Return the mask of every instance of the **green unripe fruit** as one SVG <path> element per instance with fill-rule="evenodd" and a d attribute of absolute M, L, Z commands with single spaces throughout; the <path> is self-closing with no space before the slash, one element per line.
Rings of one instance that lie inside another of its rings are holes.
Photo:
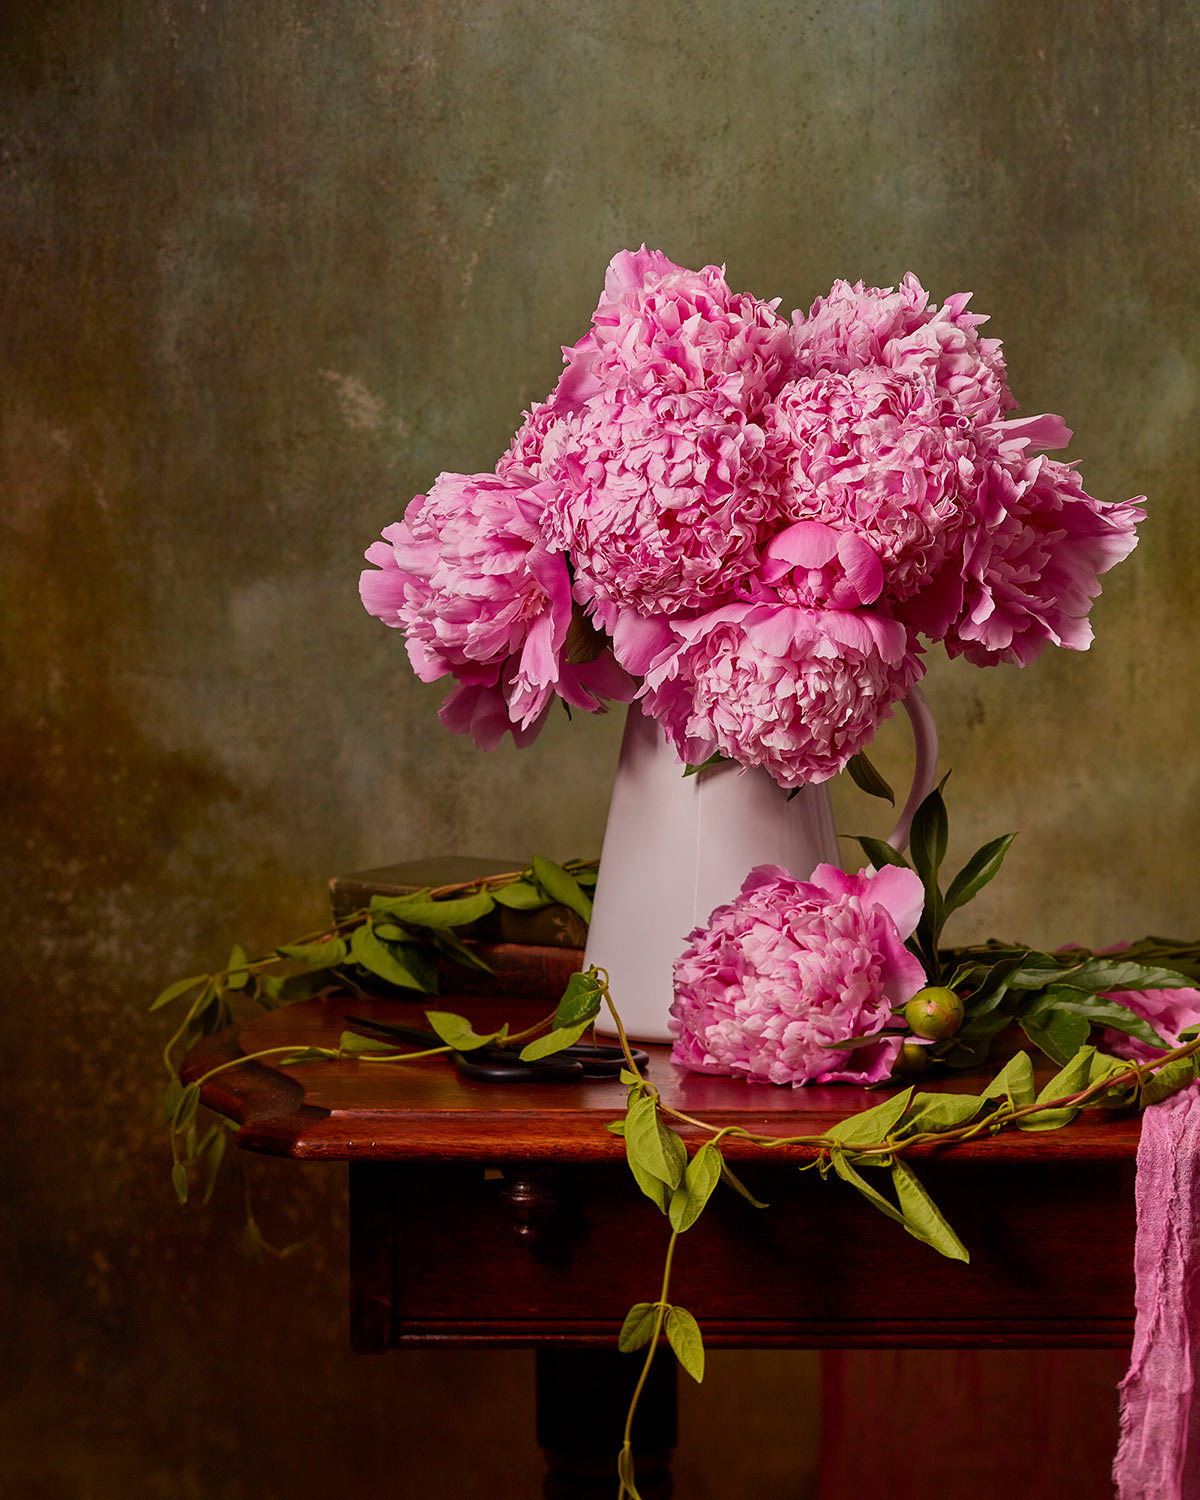
<path fill-rule="evenodd" d="M 925 1046 L 910 1041 L 902 1044 L 892 1069 L 892 1077 L 913 1077 L 923 1072 L 929 1064 L 928 1050 Z"/>
<path fill-rule="evenodd" d="M 950 1038 L 960 1029 L 964 1014 L 962 1001 L 954 991 L 941 986 L 930 986 L 922 989 L 908 1001 L 904 1009 L 904 1019 L 913 1035 L 929 1040 L 942 1041 Z"/>

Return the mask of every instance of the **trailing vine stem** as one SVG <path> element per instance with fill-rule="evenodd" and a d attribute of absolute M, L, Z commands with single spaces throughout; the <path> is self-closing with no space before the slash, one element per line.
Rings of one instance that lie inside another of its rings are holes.
<path fill-rule="evenodd" d="M 633 1500 L 640 1500 L 635 1484 L 632 1453 L 632 1429 L 638 1405 L 658 1349 L 664 1323 L 671 1305 L 669 1301 L 670 1278 L 675 1248 L 679 1235 L 678 1231 L 672 1230 L 666 1253 L 659 1299 L 654 1305 L 655 1311 L 653 1330 L 647 1345 L 647 1352 L 628 1409 L 624 1426 L 622 1446 L 618 1464 L 619 1487 L 617 1500 L 623 1500 L 627 1494 Z"/>
<path fill-rule="evenodd" d="M 1002 1104 L 984 1119 L 961 1126 L 915 1133 L 902 1139 L 889 1138 L 876 1144 L 855 1145 L 855 1155 L 868 1157 L 889 1157 L 918 1145 L 957 1145 L 986 1133 L 992 1134 L 1035 1114 L 1058 1109 L 1078 1109 L 1093 1099 L 1125 1085 L 1136 1085 L 1140 1094 L 1147 1080 L 1171 1062 L 1200 1055 L 1200 1036 L 1166 1052 L 1151 1063 L 1130 1062 L 1078 1091 L 1060 1097 L 1019 1106 Z M 830 1135 L 773 1136 L 754 1133 L 736 1125 L 718 1126 L 665 1104 L 654 1089 L 656 1104 L 660 1112 L 703 1131 L 716 1142 L 727 1137 L 736 1137 L 768 1150 L 788 1146 L 812 1147 L 820 1153 L 842 1143 Z M 608 991 L 607 974 L 597 966 L 596 972 L 629 1070 L 641 1082 L 645 1082 L 630 1049 L 624 1029 Z"/>

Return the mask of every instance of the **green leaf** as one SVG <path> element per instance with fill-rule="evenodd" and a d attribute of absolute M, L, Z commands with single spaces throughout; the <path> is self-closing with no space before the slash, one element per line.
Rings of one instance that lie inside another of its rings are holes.
<path fill-rule="evenodd" d="M 839 1039 L 823 1044 L 832 1050 L 852 1050 L 878 1042 L 889 1037 L 900 1036 L 910 1039 L 911 1033 L 905 1028 L 900 1027 L 884 1028 L 869 1034 Z"/>
<path fill-rule="evenodd" d="M 275 998 L 287 1002 L 310 998 L 324 989 L 336 984 L 343 982 L 335 970 L 311 970 L 288 976 L 279 982 Z"/>
<path fill-rule="evenodd" d="M 617 1462 L 619 1483 L 621 1487 L 621 1493 L 620 1500 L 627 1495 L 630 1500 L 642 1500 L 636 1487 L 634 1469 L 634 1462 L 631 1447 L 627 1442 L 619 1452 Z"/>
<path fill-rule="evenodd" d="M 169 1125 L 173 1122 L 183 1091 L 183 1083 L 177 1078 L 173 1078 L 165 1090 L 162 1108 L 163 1123 Z"/>
<path fill-rule="evenodd" d="M 669 1343 L 683 1369 L 699 1384 L 704 1379 L 705 1354 L 701 1332 L 698 1323 L 692 1314 L 682 1307 L 672 1306 L 667 1313 L 665 1326 Z"/>
<path fill-rule="evenodd" d="M 582 863 L 579 867 L 571 871 L 581 886 L 585 888 L 594 888 L 598 878 L 598 868 L 596 864 L 588 863 Z"/>
<path fill-rule="evenodd" d="M 712 768 L 720 764 L 727 763 L 729 758 L 722 755 L 718 752 L 715 752 L 704 761 L 700 763 L 686 765 L 683 774 L 685 778 L 694 776 L 705 770 Z"/>
<path fill-rule="evenodd" d="M 867 1201 L 887 1217 L 903 1225 L 903 1216 L 899 1209 L 888 1201 L 883 1195 L 863 1178 L 844 1149 L 837 1147 L 830 1152 L 834 1170 L 840 1178 L 856 1188 Z"/>
<path fill-rule="evenodd" d="M 1066 973 L 1060 972 L 1059 977 L 1072 987 L 1095 993 L 1125 990 L 1169 989 L 1189 987 L 1194 983 L 1188 976 L 1172 969 L 1092 957 Z"/>
<path fill-rule="evenodd" d="M 1050 1101 L 1080 1092 L 1110 1073 L 1119 1072 L 1121 1066 L 1092 1046 L 1085 1046 L 1047 1082 L 1037 1095 L 1036 1102 Z M 1060 1128 L 1075 1118 L 1079 1111 L 1079 1105 L 1070 1105 L 1041 1111 L 1017 1122 L 1018 1128 L 1030 1131 L 1045 1131 Z"/>
<path fill-rule="evenodd" d="M 490 974 L 494 972 L 491 966 L 481 958 L 477 952 L 466 944 L 451 930 L 445 929 L 433 934 L 432 941 L 438 951 L 460 965 Z"/>
<path fill-rule="evenodd" d="M 633 1304 L 626 1316 L 618 1337 L 618 1348 L 620 1352 L 631 1352 L 648 1344 L 653 1334 L 658 1312 L 657 1304 L 646 1302 Z"/>
<path fill-rule="evenodd" d="M 722 1158 L 721 1171 L 721 1180 L 753 1206 L 759 1209 L 766 1209 L 769 1205 L 756 1197 L 733 1171 L 726 1161 Z"/>
<path fill-rule="evenodd" d="M 384 941 L 393 942 L 405 942 L 413 940 L 413 935 L 410 930 L 393 921 L 377 915 L 372 921 L 372 926 L 376 936 Z"/>
<path fill-rule="evenodd" d="M 211 1199 L 216 1186 L 229 1137 L 227 1133 L 216 1126 L 211 1133 L 203 1152 L 199 1181 L 198 1185 L 202 1192 L 201 1202 L 207 1205 Z"/>
<path fill-rule="evenodd" d="M 1016 1053 L 994 1077 L 983 1093 L 984 1099 L 1005 1098 L 1016 1109 L 1035 1102 L 1035 1088 L 1032 1061 L 1029 1054 L 1023 1050 Z"/>
<path fill-rule="evenodd" d="M 964 1000 L 968 1022 L 994 1011 L 1008 991 L 1012 979 L 1024 966 L 1027 954 L 1024 952 L 998 959 L 990 965 L 970 965 L 960 981 L 962 989 L 969 991 Z M 948 987 L 961 991 L 959 985 L 952 984 Z"/>
<path fill-rule="evenodd" d="M 590 922 L 592 913 L 592 902 L 574 877 L 560 865 L 540 855 L 535 855 L 532 864 L 533 874 L 538 883 L 553 900 L 575 912 L 586 921 Z"/>
<path fill-rule="evenodd" d="M 664 1126 L 659 1117 L 654 1096 L 642 1095 L 631 1102 L 626 1115 L 626 1150 L 631 1162 L 636 1161 L 646 1172 L 663 1182 L 673 1191 L 681 1181 L 687 1159 L 686 1148 L 678 1135 Z"/>
<path fill-rule="evenodd" d="M 970 1020 L 953 1038 L 950 1048 L 939 1059 L 951 1068 L 973 1067 L 982 1063 L 986 1058 L 994 1038 L 1010 1026 L 1010 1017 L 1003 1013 L 995 1013 Z"/>
<path fill-rule="evenodd" d="M 939 788 L 935 788 L 919 806 L 914 816 L 910 838 L 910 851 L 913 865 L 926 887 L 927 893 L 936 890 L 939 871 L 946 852 L 948 840 L 948 821 L 944 802 Z"/>
<path fill-rule="evenodd" d="M 520 1058 L 524 1061 L 533 1061 L 551 1055 L 576 1044 L 592 1023 L 591 1019 L 586 1019 L 572 1026 L 558 1027 L 544 1035 L 531 1041 L 521 1049 Z"/>
<path fill-rule="evenodd" d="M 599 1013 L 602 1003 L 602 993 L 598 977 L 593 968 L 586 971 L 572 974 L 554 1013 L 555 1026 L 570 1026 L 582 1021 L 589 1021 Z"/>
<path fill-rule="evenodd" d="M 200 975 L 178 980 L 169 985 L 158 995 L 149 1008 L 151 1013 L 165 1006 L 197 985 L 209 981 L 210 975 Z"/>
<path fill-rule="evenodd" d="M 857 752 L 847 763 L 846 768 L 856 786 L 867 794 L 884 800 L 895 806 L 895 795 L 893 789 L 864 752 Z"/>
<path fill-rule="evenodd" d="M 546 908 L 551 902 L 536 885 L 527 881 L 518 881 L 502 887 L 495 888 L 491 893 L 496 903 L 510 909 L 521 911 L 538 910 Z"/>
<path fill-rule="evenodd" d="M 428 992 L 428 988 L 405 962 L 400 957 L 395 949 L 386 945 L 377 938 L 370 923 L 366 923 L 353 932 L 350 949 L 353 960 L 375 976 L 399 987 Z"/>
<path fill-rule="evenodd" d="M 898 851 L 885 841 L 873 837 L 859 835 L 856 839 L 871 864 L 878 870 L 890 865 L 907 869 L 911 867 L 907 859 Z"/>
<path fill-rule="evenodd" d="M 347 943 L 341 938 L 332 938 L 325 941 L 311 944 L 292 944 L 279 947 L 275 950 L 280 957 L 303 964 L 310 968 L 319 968 L 332 967 L 344 962 L 348 955 Z"/>
<path fill-rule="evenodd" d="M 428 889 L 396 897 L 373 896 L 370 902 L 370 911 L 389 917 L 398 922 L 435 929 L 463 927 L 475 922 L 492 911 L 495 904 L 494 896 L 486 890 L 455 898 L 435 899 Z"/>
<path fill-rule="evenodd" d="M 688 1163 L 681 1183 L 675 1190 L 670 1201 L 668 1216 L 672 1227 L 678 1233 L 684 1232 L 696 1222 L 720 1180 L 722 1159 L 720 1149 L 710 1141 L 702 1144 Z"/>
<path fill-rule="evenodd" d="M 1193 1056 L 1178 1058 L 1164 1065 L 1142 1086 L 1142 1103 L 1147 1106 L 1155 1105 L 1195 1080 L 1197 1057 Z"/>
<path fill-rule="evenodd" d="M 507 1034 L 507 1025 L 494 1032 L 480 1035 L 466 1018 L 458 1014 L 436 1010 L 425 1011 L 427 1022 L 441 1039 L 457 1051 L 468 1052 L 496 1042 Z"/>
<path fill-rule="evenodd" d="M 1055 1062 L 1061 1065 L 1067 1063 L 1087 1041 L 1090 1030 L 1090 1023 L 1084 1016 L 1062 1009 L 1046 1008 L 1031 1015 L 1018 1017 L 1019 1024 L 1031 1041 Z"/>
<path fill-rule="evenodd" d="M 1037 1102 L 1049 1100 L 1075 1093 L 1088 1087 L 1113 1070 L 1116 1065 L 1113 1059 L 1101 1053 L 1093 1046 L 1085 1046 L 1041 1088 L 1037 1096 Z"/>
<path fill-rule="evenodd" d="M 629 1154 L 627 1142 L 626 1158 L 631 1172 L 640 1190 L 665 1216 L 668 1212 L 672 1191 L 666 1183 L 648 1171 L 638 1158 Z"/>
<path fill-rule="evenodd" d="M 185 1206 L 188 1200 L 189 1185 L 187 1168 L 180 1162 L 176 1162 L 172 1167 L 171 1180 L 181 1206 Z"/>
<path fill-rule="evenodd" d="M 904 1227 L 912 1235 L 948 1258 L 965 1262 L 970 1260 L 968 1252 L 911 1168 L 902 1160 L 896 1160 L 892 1167 L 893 1183 L 903 1218 Z"/>
<path fill-rule="evenodd" d="M 983 887 L 987 885 L 999 871 L 1009 848 L 1017 835 L 1012 833 L 994 839 L 983 845 L 971 856 L 951 882 L 945 894 L 943 909 L 947 917 L 953 912 L 973 899 Z"/>
<path fill-rule="evenodd" d="M 911 1100 L 914 1089 L 910 1086 L 879 1105 L 859 1113 L 837 1123 L 824 1133 L 844 1145 L 863 1145 L 880 1143 L 887 1139 L 905 1112 Z"/>
<path fill-rule="evenodd" d="M 199 1086 L 195 1083 L 191 1083 L 182 1089 L 174 1116 L 173 1129 L 177 1132 L 183 1132 L 191 1123 L 195 1117 L 199 1103 Z"/>
<path fill-rule="evenodd" d="M 277 1059 L 277 1065 L 287 1067 L 336 1058 L 338 1054 L 338 1050 L 315 1047 L 306 1047 Z M 349 1032 L 343 1032 L 343 1039 L 356 1035 Z M 361 1050 L 346 1047 L 341 1050 Z M 387 1044 L 381 1044 L 386 1051 Z M 361 1041 L 370 1039 L 356 1038 Z"/>
<path fill-rule="evenodd" d="M 980 1112 L 986 1101 L 984 1096 L 964 1093 L 938 1093 L 924 1092 L 915 1097 L 895 1134 L 898 1140 L 925 1132 L 952 1129 L 968 1123 Z"/>
<path fill-rule="evenodd" d="M 344 1029 L 339 1039 L 338 1050 L 342 1052 L 357 1053 L 398 1053 L 403 1050 L 399 1042 L 389 1042 Z M 310 1052 L 318 1049 L 300 1049 L 301 1052 Z M 285 1061 L 289 1064 L 293 1061 L 293 1057 L 288 1057 Z M 302 1062 L 304 1057 L 300 1056 L 294 1059 Z"/>
<path fill-rule="evenodd" d="M 247 957 L 245 950 L 240 944 L 234 944 L 229 955 L 226 967 L 227 972 L 225 982 L 228 989 L 235 990 L 244 989 L 250 976 L 246 969 Z"/>
<path fill-rule="evenodd" d="M 261 1231 L 256 1221 L 250 1216 L 244 1227 L 242 1237 L 242 1251 L 247 1260 L 258 1263 L 262 1258 L 265 1246 Z"/>
<path fill-rule="evenodd" d="M 1072 998 L 1065 997 L 1072 994 L 1072 987 L 1062 987 L 1063 998 L 1056 997 L 1053 1003 L 1057 1012 L 1081 1017 L 1091 1024 L 1107 1026 L 1133 1036 L 1164 1051 L 1170 1050 L 1171 1043 L 1157 1032 L 1145 1019 L 1114 999 L 1098 1000 L 1075 991 Z"/>
<path fill-rule="evenodd" d="M 607 1122 L 605 1128 L 608 1132 L 616 1136 L 623 1138 L 625 1133 L 625 1123 L 624 1119 Z"/>

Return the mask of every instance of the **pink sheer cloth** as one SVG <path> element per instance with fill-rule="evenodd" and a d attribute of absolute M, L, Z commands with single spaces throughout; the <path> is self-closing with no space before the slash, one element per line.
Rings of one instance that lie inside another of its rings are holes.
<path fill-rule="evenodd" d="M 1122 1384 L 1121 1437 L 1113 1472 L 1119 1500 L 1187 1500 L 1200 1494 L 1200 1420 L 1192 1422 L 1192 1398 L 1200 1355 L 1200 1086 L 1195 1084 L 1145 1111 L 1137 1161 L 1136 1198 L 1137 1228 L 1135 1252 L 1136 1298 L 1135 1337 L 1129 1370 Z"/>

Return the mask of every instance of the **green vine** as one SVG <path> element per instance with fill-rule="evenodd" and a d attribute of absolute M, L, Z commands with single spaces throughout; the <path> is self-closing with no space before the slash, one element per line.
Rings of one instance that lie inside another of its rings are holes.
<path fill-rule="evenodd" d="M 500 906 L 527 913 L 560 904 L 589 921 L 598 860 L 572 860 L 560 865 L 540 855 L 526 868 L 392 897 L 373 896 L 368 904 L 330 925 L 252 960 L 236 943 L 223 970 L 176 980 L 155 997 L 151 1013 L 175 1004 L 185 1011 L 162 1053 L 169 1080 L 161 1109 L 172 1150 L 172 1182 L 181 1205 L 197 1190 L 204 1203 L 212 1197 L 224 1159 L 227 1134 L 239 1127 L 233 1122 L 217 1118 L 201 1130 L 198 1121 L 201 1087 L 228 1063 L 185 1085 L 180 1071 L 184 1059 L 196 1043 L 253 1011 L 263 1012 L 337 988 L 364 997 L 366 984 L 375 992 L 435 995 L 439 989 L 438 959 L 490 973 L 489 965 L 458 934 Z M 414 1054 L 396 1052 L 347 1031 L 336 1049 L 282 1047 L 254 1056 L 276 1055 L 288 1065 L 323 1057 L 353 1057 L 372 1062 L 409 1060 Z M 432 1011 L 429 1016 L 446 1015 L 449 1033 L 438 1032 L 446 1044 L 421 1055 L 464 1050 L 502 1039 L 502 1033 L 472 1041 L 454 1027 L 463 1019 Z"/>
<path fill-rule="evenodd" d="M 997 941 L 953 950 L 940 945 L 944 924 L 998 874 L 1014 835 L 993 839 L 977 850 L 943 889 L 940 876 L 949 837 L 941 786 L 922 803 L 913 822 L 909 861 L 879 839 L 857 839 L 870 861 L 915 869 L 925 889 L 924 913 L 909 945 L 923 964 L 931 985 L 894 1013 L 894 1025 L 832 1044 L 850 1050 L 891 1035 L 905 1039 L 892 1082 L 935 1065 L 958 1068 L 980 1065 L 999 1034 L 1016 1025 L 1059 1069 L 1039 1090 L 1028 1050 L 1013 1054 L 979 1094 L 918 1092 L 913 1082 L 820 1134 L 776 1136 L 707 1121 L 669 1106 L 639 1069 L 602 967 L 573 975 L 554 1012 L 521 1031 L 476 1032 L 467 1017 L 431 1008 L 425 1016 L 441 1045 L 406 1049 L 347 1029 L 335 1048 L 277 1046 L 221 1063 L 184 1085 L 180 1062 L 197 1040 L 232 1023 L 237 1004 L 267 1009 L 332 988 L 435 994 L 438 959 L 487 968 L 459 933 L 500 905 L 526 911 L 561 904 L 589 919 L 596 861 L 553 862 L 537 856 L 527 869 L 396 897 L 378 897 L 326 930 L 252 960 L 236 945 L 224 970 L 168 985 L 150 1008 L 187 1004 L 185 1014 L 162 1054 L 171 1079 L 163 1111 L 172 1142 L 172 1179 L 181 1203 L 195 1190 L 209 1200 L 234 1122 L 216 1119 L 201 1132 L 196 1119 L 204 1085 L 227 1069 L 270 1057 L 287 1067 L 324 1058 L 388 1065 L 487 1047 L 519 1047 L 522 1061 L 547 1057 L 581 1040 L 606 1006 L 624 1054 L 625 1112 L 607 1128 L 624 1140 L 626 1160 L 638 1188 L 668 1221 L 669 1236 L 658 1297 L 629 1308 L 617 1342 L 624 1352 L 645 1350 L 618 1453 L 619 1500 L 639 1500 L 631 1441 L 633 1418 L 662 1340 L 692 1379 L 702 1380 L 706 1352 L 696 1315 L 670 1300 L 671 1275 L 680 1236 L 695 1226 L 721 1182 L 759 1209 L 766 1208 L 732 1170 L 721 1147 L 731 1138 L 768 1156 L 785 1148 L 803 1158 L 798 1168 L 843 1181 L 906 1232 L 948 1258 L 967 1262 L 969 1253 L 908 1160 L 912 1152 L 992 1139 L 1010 1128 L 1037 1133 L 1064 1128 L 1085 1108 L 1130 1109 L 1156 1104 L 1200 1075 L 1200 1026 L 1189 1028 L 1174 1048 L 1113 992 L 1187 987 L 1200 980 L 1200 944 L 1153 936 L 1103 955 L 1072 947 L 1049 953 Z M 1094 1026 L 1114 1028 L 1160 1049 L 1153 1062 L 1126 1062 L 1105 1054 L 1089 1041 Z M 291 1254 L 265 1244 L 247 1200 L 246 1249 Z M 878 796 L 880 779 L 868 764 L 855 779 Z"/>

